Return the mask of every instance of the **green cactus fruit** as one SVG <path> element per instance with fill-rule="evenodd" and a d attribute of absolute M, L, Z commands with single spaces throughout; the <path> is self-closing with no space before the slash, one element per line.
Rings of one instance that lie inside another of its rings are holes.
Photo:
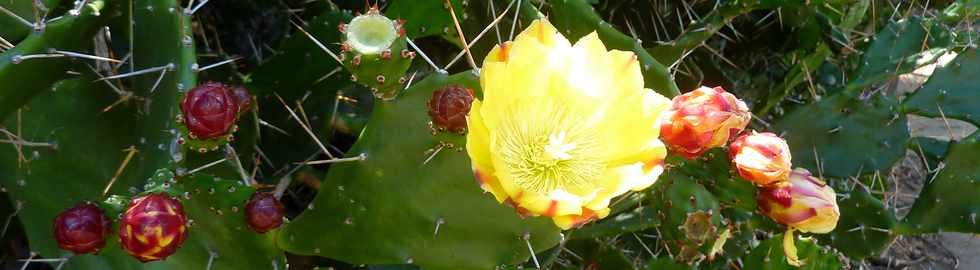
<path fill-rule="evenodd" d="M 394 99 L 402 89 L 409 79 L 405 74 L 415 56 L 415 52 L 408 49 L 405 34 L 403 27 L 404 21 L 390 19 L 378 11 L 377 7 L 372 7 L 365 13 L 355 17 L 348 23 L 339 25 L 339 29 L 343 36 L 343 42 L 341 46 L 341 59 L 345 67 L 351 74 L 351 80 L 370 88 L 378 99 L 389 101 Z"/>

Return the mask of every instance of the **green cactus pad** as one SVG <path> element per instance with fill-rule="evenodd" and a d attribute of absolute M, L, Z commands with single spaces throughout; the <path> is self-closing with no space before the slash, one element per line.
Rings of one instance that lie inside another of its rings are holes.
<path fill-rule="evenodd" d="M 899 233 L 927 233 L 945 231 L 972 233 L 980 233 L 980 225 L 977 221 L 978 209 L 976 199 L 980 191 L 980 160 L 977 156 L 980 151 L 980 131 L 963 140 L 952 144 L 944 160 L 946 166 L 934 177 L 929 178 L 907 216 L 903 220 L 899 228 Z"/>
<path fill-rule="evenodd" d="M 870 173 L 888 168 L 905 154 L 905 145 L 909 137 L 906 116 L 893 111 L 899 106 L 891 98 L 876 95 L 864 100 L 853 98 L 841 93 L 818 102 L 797 108 L 773 124 L 772 129 L 782 133 L 789 144 L 792 153 L 794 166 L 803 167 L 818 175 L 837 177 L 846 177 L 860 173 Z M 820 164 L 816 163 L 819 156 Z"/>
<path fill-rule="evenodd" d="M 528 246 L 523 237 L 527 234 L 535 251 L 543 251 L 557 244 L 560 237 L 557 227 L 547 218 L 521 219 L 511 207 L 497 203 L 489 194 L 485 194 L 474 180 L 467 155 L 460 151 L 444 149 L 427 163 L 422 164 L 428 157 L 427 151 L 441 142 L 430 133 L 425 103 L 435 90 L 452 83 L 479 90 L 477 79 L 471 71 L 452 76 L 433 74 L 417 82 L 396 101 L 376 104 L 370 121 L 347 156 L 367 155 L 364 161 L 333 164 L 312 205 L 288 225 L 281 229 L 279 245 L 291 253 L 325 256 L 356 264 L 414 263 L 427 269 L 485 269 L 521 262 L 529 258 Z"/>
<path fill-rule="evenodd" d="M 910 72 L 917 68 L 933 63 L 941 56 L 952 43 L 952 38 L 949 32 L 936 20 L 911 17 L 890 24 L 877 33 L 863 57 L 863 61 L 847 88 L 852 92 L 872 85 L 886 79 L 890 79 L 902 74 Z"/>
<path fill-rule="evenodd" d="M 745 263 L 743 269 L 778 270 L 778 269 L 795 270 L 800 269 L 805 270 L 812 269 L 816 270 L 843 269 L 842 263 L 837 255 L 818 246 L 815 242 L 810 239 L 798 237 L 795 243 L 798 253 L 798 258 L 805 264 L 800 267 L 796 267 L 788 264 L 783 251 L 783 234 L 776 234 L 761 243 L 753 249 L 748 256 L 743 259 Z"/>
<path fill-rule="evenodd" d="M 840 193 L 843 197 L 838 203 L 841 215 L 837 226 L 831 233 L 816 235 L 823 243 L 827 243 L 848 257 L 854 259 L 858 259 L 876 255 L 886 248 L 897 235 L 893 232 L 893 228 L 897 222 L 893 211 L 885 207 L 882 202 L 858 185 L 856 189 L 846 193 Z"/>
<path fill-rule="evenodd" d="M 657 217 L 657 211 L 651 207 L 639 207 L 630 211 L 621 213 L 617 215 L 608 217 L 602 220 L 586 225 L 579 229 L 576 229 L 574 233 L 569 236 L 573 239 L 580 239 L 612 236 L 626 232 L 633 232 L 642 231 L 660 225 L 661 221 Z"/>
<path fill-rule="evenodd" d="M 980 95 L 978 95 L 976 86 L 980 84 L 980 56 L 975 48 L 960 53 L 952 62 L 937 67 L 933 74 L 925 84 L 902 104 L 913 113 L 933 117 L 945 117 L 967 121 L 975 125 L 980 125 Z"/>
<path fill-rule="evenodd" d="M 68 15 L 60 20 L 47 25 L 44 31 L 31 34 L 14 48 L 0 54 L 0 89 L 0 120 L 5 119 L 11 113 L 18 109 L 41 91 L 50 89 L 51 85 L 65 77 L 70 63 L 69 58 L 49 58 L 29 59 L 30 55 L 48 54 L 51 48 L 68 51 L 78 51 L 87 48 L 89 44 L 77 41 L 88 39 L 93 36 L 98 29 L 107 23 L 112 9 L 102 1 L 94 1 L 84 6 L 79 12 L 79 15 Z M 22 3 L 29 3 L 32 1 L 15 1 Z M 9 17 L 0 12 L 0 17 Z M 5 28 L 0 24 L 0 30 Z"/>
<path fill-rule="evenodd" d="M 0 36 L 10 42 L 16 44 L 25 36 L 34 30 L 32 27 L 28 26 L 16 19 L 6 14 L 0 14 Z M 34 1 L 0 1 L 0 7 L 7 9 L 22 18 L 32 23 L 35 21 L 35 9 L 33 5 Z M 43 0 L 39 2 L 50 11 L 54 10 L 59 1 L 57 0 Z M 43 11 L 39 10 L 39 15 L 45 15 Z M 54 16 L 47 14 L 49 18 Z"/>
<path fill-rule="evenodd" d="M 413 39 L 434 35 L 447 35 L 456 36 L 456 32 L 454 24 L 445 0 L 416 0 L 414 1 L 394 1 L 386 8 L 385 12 L 390 18 L 406 20 L 404 27 L 408 36 Z M 461 0 L 450 0 L 457 16 L 457 20 L 461 21 L 467 18 L 464 12 L 467 1 Z"/>
<path fill-rule="evenodd" d="M 702 185 L 699 177 L 686 174 L 681 170 L 671 169 L 664 174 L 650 191 L 653 195 L 650 202 L 657 210 L 657 217 L 660 221 L 659 231 L 663 240 L 668 242 L 675 259 L 688 263 L 695 263 L 704 259 L 717 237 L 723 231 L 721 209 L 717 198 Z"/>

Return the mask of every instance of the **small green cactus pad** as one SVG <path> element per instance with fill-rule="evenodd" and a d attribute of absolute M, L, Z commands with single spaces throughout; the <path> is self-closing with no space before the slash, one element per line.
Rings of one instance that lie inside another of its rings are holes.
<path fill-rule="evenodd" d="M 375 104 L 373 113 L 359 140 L 347 154 L 352 157 L 364 154 L 366 159 L 361 161 L 333 164 L 312 205 L 292 222 L 281 229 L 278 244 L 291 253 L 325 256 L 356 264 L 414 263 L 426 269 L 484 269 L 526 261 L 529 257 L 528 245 L 523 238 L 527 235 L 535 251 L 543 251 L 559 243 L 560 234 L 549 218 L 521 219 L 511 207 L 497 203 L 489 194 L 484 194 L 474 180 L 467 155 L 457 150 L 445 148 L 425 163 L 432 153 L 427 153 L 441 142 L 429 133 L 426 103 L 434 91 L 451 83 L 479 90 L 477 79 L 471 71 L 455 75 L 431 74 L 426 79 L 417 82 L 396 101 Z M 456 148 L 461 150 L 462 144 L 457 143 Z"/>
<path fill-rule="evenodd" d="M 689 263 L 701 262 L 707 255 L 714 241 L 723 229 L 722 224 L 721 208 L 716 198 L 700 182 L 698 176 L 687 175 L 684 171 L 671 169 L 662 175 L 652 190 L 648 191 L 652 193 L 651 202 L 657 210 L 657 217 L 661 222 L 660 231 L 662 240 L 667 242 L 677 260 Z"/>
<path fill-rule="evenodd" d="M 878 31 L 870 45 L 863 55 L 863 62 L 857 71 L 854 79 L 849 83 L 848 88 L 864 88 L 885 79 L 889 79 L 933 62 L 946 51 L 945 47 L 951 46 L 952 38 L 949 32 L 942 24 L 935 20 L 916 17 L 911 17 L 890 24 L 883 29 Z"/>
<path fill-rule="evenodd" d="M 108 21 L 110 10 L 104 1 L 94 1 L 83 6 L 77 15 L 66 15 L 61 20 L 48 24 L 43 32 L 37 32 L 32 34 L 14 48 L 0 54 L 0 86 L 0 119 L 3 119 L 26 103 L 39 92 L 50 89 L 51 85 L 65 77 L 70 63 L 69 58 L 42 58 L 30 59 L 32 55 L 48 54 L 50 49 L 55 49 L 69 51 L 78 51 L 87 47 L 85 43 L 77 42 L 94 36 L 95 32 Z M 32 1 L 15 1 L 29 5 Z M 9 18 L 6 14 L 0 13 L 0 17 Z M 1 25 L 0 29 L 6 29 Z"/>
<path fill-rule="evenodd" d="M 201 154 L 213 151 L 218 151 L 223 146 L 234 140 L 234 134 L 238 129 L 237 124 L 232 126 L 229 130 L 228 134 L 209 139 L 204 139 L 192 138 L 185 124 L 179 122 L 180 120 L 174 120 L 178 121 L 177 128 L 180 138 L 178 142 L 184 149 L 192 154 L 195 152 Z M 181 119 L 182 117 L 179 113 L 174 119 Z"/>
<path fill-rule="evenodd" d="M 456 30 L 451 16 L 445 0 L 415 0 L 413 1 L 392 1 L 390 5 L 386 8 L 385 13 L 391 18 L 405 20 L 404 28 L 409 38 L 416 39 L 433 35 L 445 35 L 456 36 Z M 467 1 L 461 0 L 450 0 L 453 8 L 457 16 L 457 20 L 462 21 L 468 18 L 464 10 Z"/>
<path fill-rule="evenodd" d="M 792 152 L 794 166 L 807 168 L 816 175 L 835 177 L 846 177 L 860 173 L 867 173 L 887 169 L 905 154 L 905 145 L 909 137 L 906 116 L 894 111 L 898 105 L 889 97 L 875 95 L 863 100 L 840 93 L 815 103 L 797 108 L 775 123 L 772 128 L 784 135 Z"/>
<path fill-rule="evenodd" d="M 972 233 L 980 233 L 980 225 L 977 221 L 980 210 L 977 205 L 976 199 L 980 193 L 980 158 L 976 155 L 980 154 L 980 132 L 976 132 L 963 140 L 952 144 L 944 160 L 946 165 L 934 178 L 930 178 L 926 183 L 910 211 L 898 228 L 900 233 L 927 233 L 945 231 Z"/>
<path fill-rule="evenodd" d="M 913 113 L 933 117 L 945 117 L 967 121 L 975 125 L 980 125 L 980 97 L 977 93 L 977 85 L 980 85 L 980 57 L 976 49 L 969 49 L 959 54 L 952 62 L 938 66 L 925 85 L 905 101 L 903 105 Z"/>
<path fill-rule="evenodd" d="M 788 264 L 783 251 L 783 234 L 776 234 L 761 243 L 753 249 L 747 257 L 743 258 L 744 265 L 743 269 L 776 270 L 782 269 L 791 270 L 818 270 L 843 269 L 842 263 L 836 254 L 829 251 L 825 248 L 819 246 L 811 239 L 797 235 L 795 245 L 798 250 L 798 257 L 804 264 L 800 267 L 796 267 Z"/>
<path fill-rule="evenodd" d="M 672 97 L 680 93 L 669 72 L 663 64 L 658 62 L 643 48 L 639 42 L 631 37 L 618 31 L 611 25 L 600 18 L 588 1 L 584 0 L 563 0 L 561 1 L 548 1 L 551 6 L 551 13 L 548 18 L 558 30 L 570 40 L 574 41 L 590 33 L 595 31 L 608 49 L 615 49 L 634 52 L 637 56 L 640 63 L 646 87 L 654 90 L 668 97 Z"/>
<path fill-rule="evenodd" d="M 351 80 L 371 89 L 377 98 L 388 101 L 393 100 L 404 87 L 409 79 L 405 74 L 415 56 L 415 52 L 409 49 L 400 22 L 388 18 L 373 9 L 356 17 L 342 27 L 344 43 L 341 47 L 342 53 L 340 57 L 344 66 L 351 74 Z"/>
<path fill-rule="evenodd" d="M 880 252 L 897 236 L 892 229 L 897 222 L 894 214 L 891 209 L 887 209 L 882 202 L 859 185 L 853 190 L 846 193 L 839 193 L 843 198 L 838 203 L 840 210 L 841 216 L 835 230 L 827 234 L 814 235 L 823 243 L 827 243 L 848 257 L 854 259 L 858 259 L 876 255 Z"/>

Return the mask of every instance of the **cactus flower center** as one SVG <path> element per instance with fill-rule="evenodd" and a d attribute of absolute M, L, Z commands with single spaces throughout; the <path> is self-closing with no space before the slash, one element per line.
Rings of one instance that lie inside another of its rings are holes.
<path fill-rule="evenodd" d="M 529 191 L 548 193 L 558 190 L 563 190 L 584 195 L 594 188 L 593 180 L 599 177 L 605 168 L 601 158 L 595 155 L 598 145 L 596 135 L 582 129 L 554 130 L 563 128 L 554 126 L 548 127 L 546 120 L 539 123 L 534 124 L 522 123 L 512 123 L 503 130 L 498 137 L 499 147 L 503 156 L 502 160 L 519 186 Z M 555 123 L 568 122 L 555 119 Z"/>
<path fill-rule="evenodd" d="M 389 48 L 398 36 L 398 31 L 395 22 L 380 14 L 376 13 L 369 13 L 354 18 L 347 27 L 346 35 L 351 48 L 356 51 L 363 54 L 375 54 Z"/>

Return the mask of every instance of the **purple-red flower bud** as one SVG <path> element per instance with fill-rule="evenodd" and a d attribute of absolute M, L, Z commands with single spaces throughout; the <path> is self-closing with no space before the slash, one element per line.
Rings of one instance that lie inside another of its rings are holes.
<path fill-rule="evenodd" d="M 245 215 L 246 223 L 250 229 L 259 233 L 264 233 L 278 227 L 283 223 L 284 207 L 282 203 L 271 193 L 265 192 L 256 192 L 251 197 L 245 206 Z"/>
<path fill-rule="evenodd" d="M 474 98 L 471 90 L 458 85 L 449 85 L 442 89 L 433 92 L 432 97 L 428 102 L 428 113 L 435 125 L 440 128 L 443 128 L 451 132 L 462 133 L 466 131 L 467 126 L 467 122 L 466 118 L 471 108 L 471 105 Z"/>
<path fill-rule="evenodd" d="M 106 243 L 105 239 L 111 232 L 111 223 L 100 208 L 89 202 L 79 203 L 56 216 L 54 223 L 54 236 L 60 247 L 76 254 L 85 254 L 98 252 Z"/>

